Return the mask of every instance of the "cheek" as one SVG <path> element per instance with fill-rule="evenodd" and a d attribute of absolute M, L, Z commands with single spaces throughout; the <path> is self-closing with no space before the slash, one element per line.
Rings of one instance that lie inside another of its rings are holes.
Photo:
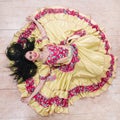
<path fill-rule="evenodd" d="M 33 58 L 28 58 L 29 61 L 33 61 Z"/>
<path fill-rule="evenodd" d="M 29 60 L 31 59 L 27 56 L 26 59 Z"/>
<path fill-rule="evenodd" d="M 25 56 L 26 59 L 28 59 L 27 53 Z"/>
<path fill-rule="evenodd" d="M 26 54 L 25 57 L 27 60 L 31 61 L 29 54 Z"/>

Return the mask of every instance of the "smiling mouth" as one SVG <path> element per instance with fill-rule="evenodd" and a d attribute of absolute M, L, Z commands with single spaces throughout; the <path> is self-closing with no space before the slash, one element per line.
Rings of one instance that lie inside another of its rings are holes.
<path fill-rule="evenodd" d="M 37 57 L 37 53 L 35 51 L 34 53 L 34 57 Z"/>

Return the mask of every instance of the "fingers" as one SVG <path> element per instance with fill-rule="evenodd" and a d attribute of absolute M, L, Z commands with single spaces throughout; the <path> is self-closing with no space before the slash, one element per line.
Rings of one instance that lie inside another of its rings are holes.
<path fill-rule="evenodd" d="M 34 21 L 34 17 L 33 16 L 29 16 L 25 19 L 30 22 Z"/>
<path fill-rule="evenodd" d="M 31 16 L 29 16 L 25 19 L 28 21 L 32 21 Z"/>
<path fill-rule="evenodd" d="M 21 101 L 24 102 L 25 102 L 25 98 L 21 98 Z"/>
<path fill-rule="evenodd" d="M 49 75 L 48 80 L 55 80 L 56 79 L 56 75 L 52 75 L 54 76 L 50 76 Z"/>
<path fill-rule="evenodd" d="M 30 99 L 31 98 L 25 97 L 23 98 L 21 98 L 21 100 L 22 102 L 27 104 L 28 105 L 29 105 Z"/>
<path fill-rule="evenodd" d="M 21 101 L 25 103 L 27 102 L 27 98 L 21 98 Z"/>

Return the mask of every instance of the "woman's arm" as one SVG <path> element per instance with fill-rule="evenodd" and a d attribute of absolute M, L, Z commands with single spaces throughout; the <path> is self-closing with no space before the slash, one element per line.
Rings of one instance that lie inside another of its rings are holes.
<path fill-rule="evenodd" d="M 54 75 L 50 76 L 52 75 L 48 76 L 45 80 L 40 80 L 39 84 L 37 86 L 34 91 L 29 97 L 25 97 L 20 100 L 23 102 L 29 104 L 30 100 L 41 90 L 46 81 L 51 81 L 56 79 L 56 75 Z"/>
<path fill-rule="evenodd" d="M 45 82 L 45 80 L 40 80 L 39 84 L 38 85 L 35 89 L 33 93 L 28 97 L 22 98 L 21 101 L 25 103 L 29 104 L 30 100 L 41 90 Z"/>
<path fill-rule="evenodd" d="M 41 79 L 38 85 L 35 89 L 34 92 L 28 97 L 31 99 L 41 90 L 45 82 L 45 79 L 44 81 L 42 80 Z"/>
<path fill-rule="evenodd" d="M 46 32 L 44 28 L 34 17 L 30 16 L 28 16 L 27 19 L 29 21 L 33 21 L 37 26 L 42 36 L 42 38 L 45 38 L 43 39 L 47 38 L 47 36 Z"/>
<path fill-rule="evenodd" d="M 82 29 L 75 31 L 73 35 L 67 38 L 67 43 L 69 43 L 67 44 L 72 43 L 77 39 L 86 35 L 86 31 Z"/>
<path fill-rule="evenodd" d="M 68 62 L 68 57 L 63 57 L 65 58 L 62 58 L 58 60 L 57 59 L 57 63 L 63 63 L 63 64 L 67 62 Z"/>
<path fill-rule="evenodd" d="M 43 27 L 37 20 L 33 19 L 33 21 L 37 26 L 41 33 L 42 37 L 42 38 L 47 37 L 47 35 L 45 29 Z"/>

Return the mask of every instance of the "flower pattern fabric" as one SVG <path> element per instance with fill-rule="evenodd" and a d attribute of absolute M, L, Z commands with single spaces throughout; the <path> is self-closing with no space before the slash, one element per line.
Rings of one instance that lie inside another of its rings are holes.
<path fill-rule="evenodd" d="M 57 61 L 58 60 L 60 59 L 68 56 L 68 51 L 69 53 L 68 49 L 66 49 L 62 47 L 61 47 L 58 45 L 49 45 L 47 46 L 48 48 L 50 53 L 47 59 L 46 64 L 51 65 L 54 67 L 56 67 Z M 72 54 L 72 58 L 69 64 L 64 64 L 63 62 L 63 65 L 61 65 L 57 66 L 58 69 L 64 72 L 68 72 L 74 69 L 75 63 L 79 61 L 79 59 L 77 55 L 78 55 L 78 52 L 76 47 L 75 44 L 71 44 L 70 46 Z"/>
<path fill-rule="evenodd" d="M 63 49 L 65 48 L 58 46 L 60 45 L 55 45 L 49 44 L 51 45 L 47 45 L 47 47 L 49 51 L 49 55 L 46 62 L 47 64 L 51 64 L 52 65 L 56 64 L 57 60 L 61 59 L 62 58 L 67 57 L 68 53 L 68 49 Z"/>

